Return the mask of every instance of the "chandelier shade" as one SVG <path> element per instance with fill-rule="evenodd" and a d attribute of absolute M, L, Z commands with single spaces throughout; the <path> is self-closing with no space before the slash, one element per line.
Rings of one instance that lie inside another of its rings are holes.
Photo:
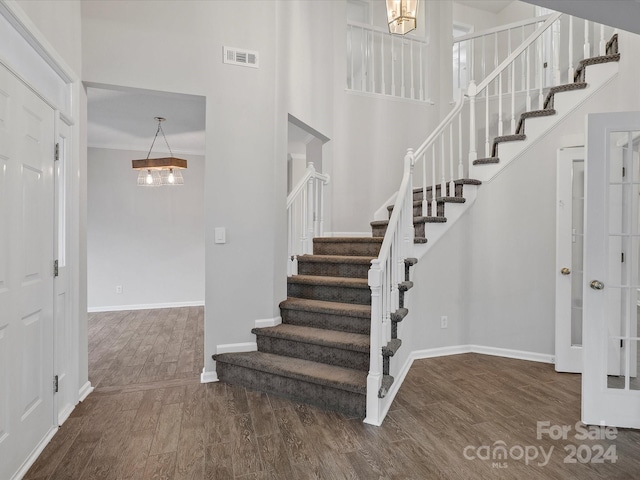
<path fill-rule="evenodd" d="M 418 0 L 386 0 L 387 14 L 387 18 L 390 34 L 404 35 L 417 28 L 417 20 Z"/>

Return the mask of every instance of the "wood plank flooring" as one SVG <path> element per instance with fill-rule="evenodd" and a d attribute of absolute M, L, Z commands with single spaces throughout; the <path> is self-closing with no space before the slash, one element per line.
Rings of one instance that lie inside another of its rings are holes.
<path fill-rule="evenodd" d="M 579 440 L 574 429 L 580 413 L 580 375 L 557 374 L 550 365 L 472 354 L 415 361 L 382 427 L 373 427 L 354 419 L 266 394 L 220 383 L 199 384 L 203 347 L 203 308 L 181 308 L 161 310 L 94 314 L 89 318 L 90 378 L 96 390 L 77 407 L 27 474 L 26 480 L 65 479 L 168 479 L 248 479 L 529 479 L 640 479 L 640 431 L 620 430 L 613 440 Z M 553 439 L 547 434 L 537 435 L 538 421 L 554 426 L 571 426 L 566 439 Z M 598 446 L 615 448 L 615 464 L 600 455 Z M 506 447 L 506 457 L 492 459 L 499 446 Z"/>

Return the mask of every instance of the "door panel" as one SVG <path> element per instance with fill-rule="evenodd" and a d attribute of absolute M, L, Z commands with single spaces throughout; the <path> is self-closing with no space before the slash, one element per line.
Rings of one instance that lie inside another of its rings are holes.
<path fill-rule="evenodd" d="M 640 394 L 637 375 L 638 367 L 638 295 L 640 264 L 640 223 L 639 219 L 640 167 L 638 148 L 640 141 L 640 112 L 593 114 L 588 116 L 588 130 L 585 244 L 584 313 L 584 358 L 582 419 L 584 423 L 622 427 L 640 428 Z"/>
<path fill-rule="evenodd" d="M 54 427 L 52 378 L 53 374 L 53 178 L 54 111 L 47 104 L 0 65 L 0 185 L 0 218 L 3 226 L 0 239 L 0 382 L 2 409 L 0 416 L 0 478 L 11 478 L 32 452 Z"/>

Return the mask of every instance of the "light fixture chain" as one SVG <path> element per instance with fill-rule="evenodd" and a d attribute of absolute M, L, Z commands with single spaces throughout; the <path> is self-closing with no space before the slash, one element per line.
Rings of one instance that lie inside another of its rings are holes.
<path fill-rule="evenodd" d="M 149 159 L 150 155 L 156 140 L 159 132 L 161 131 L 161 123 L 162 122 L 158 121 L 158 127 L 147 156 L 147 159 Z M 164 137 L 164 132 L 163 135 Z M 165 140 L 166 142 L 166 137 Z"/>

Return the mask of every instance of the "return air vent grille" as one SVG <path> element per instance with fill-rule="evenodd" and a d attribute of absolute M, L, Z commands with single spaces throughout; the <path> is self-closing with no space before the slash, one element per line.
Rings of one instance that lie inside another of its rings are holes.
<path fill-rule="evenodd" d="M 258 52 L 229 47 L 223 47 L 223 63 L 256 68 L 259 68 L 259 63 Z"/>

